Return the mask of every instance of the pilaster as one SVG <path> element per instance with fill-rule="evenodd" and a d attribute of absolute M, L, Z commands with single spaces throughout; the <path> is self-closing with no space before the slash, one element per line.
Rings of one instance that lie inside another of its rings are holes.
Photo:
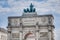
<path fill-rule="evenodd" d="M 39 30 L 38 23 L 36 23 L 36 30 L 35 31 L 36 35 L 36 39 L 34 40 L 39 40 Z"/>

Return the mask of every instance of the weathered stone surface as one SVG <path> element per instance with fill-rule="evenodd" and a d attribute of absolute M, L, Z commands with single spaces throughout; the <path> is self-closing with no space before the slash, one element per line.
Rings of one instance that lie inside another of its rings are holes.
<path fill-rule="evenodd" d="M 11 32 L 10 35 L 7 36 L 10 36 L 10 39 L 9 40 L 12 39 L 12 40 L 52 40 L 52 36 L 53 36 L 53 30 L 54 30 L 54 26 L 53 26 L 53 19 L 55 18 L 52 15 L 37 15 L 37 13 L 36 12 L 27 12 L 27 13 L 25 12 L 25 13 L 23 13 L 23 15 L 19 17 L 8 17 L 8 22 L 9 22 L 9 24 L 11 24 L 11 25 L 8 25 L 7 29 L 8 28 L 8 31 L 10 31 Z M 16 35 L 16 37 L 14 37 Z M 34 10 L 35 11 L 35 9 Z M 25 11 L 26 11 L 26 10 Z M 29 10 L 28 10 L 29 11 Z M 14 34 L 13 33 L 14 33 Z M 13 35 L 12 35 L 13 34 Z M 13 37 L 14 37 L 14 38 Z"/>

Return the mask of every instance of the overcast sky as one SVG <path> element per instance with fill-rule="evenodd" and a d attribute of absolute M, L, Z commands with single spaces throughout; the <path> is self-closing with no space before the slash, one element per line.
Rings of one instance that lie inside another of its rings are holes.
<path fill-rule="evenodd" d="M 54 20 L 55 30 L 55 34 L 56 38 L 54 39 L 59 40 L 60 38 L 60 0 L 0 0 L 0 27 L 5 28 L 7 27 L 8 21 L 8 16 L 21 16 L 23 12 L 23 9 L 29 7 L 30 3 L 33 3 L 34 7 L 35 5 L 36 10 L 39 15 L 50 14 L 52 14 L 54 16 Z"/>

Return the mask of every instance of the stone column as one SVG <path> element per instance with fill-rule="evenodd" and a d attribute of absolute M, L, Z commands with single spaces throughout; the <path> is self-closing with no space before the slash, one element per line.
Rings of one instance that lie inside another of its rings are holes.
<path fill-rule="evenodd" d="M 20 40 L 23 40 L 23 32 L 22 21 L 20 24 Z"/>
<path fill-rule="evenodd" d="M 51 27 L 50 25 L 48 28 L 48 34 L 49 40 L 51 40 L 51 30 L 52 32 Z"/>
<path fill-rule="evenodd" d="M 36 40 L 39 40 L 39 28 L 37 23 L 36 28 Z"/>
<path fill-rule="evenodd" d="M 22 32 L 20 30 L 20 40 L 24 40 L 22 38 Z"/>
<path fill-rule="evenodd" d="M 11 32 L 12 28 L 8 28 L 8 32 L 7 35 L 8 33 L 7 40 L 11 40 L 12 38 Z"/>
<path fill-rule="evenodd" d="M 11 28 L 10 39 L 11 40 L 13 40 L 12 35 L 12 28 Z"/>
<path fill-rule="evenodd" d="M 10 40 L 11 39 L 10 34 L 10 32 L 8 32 L 7 40 Z"/>

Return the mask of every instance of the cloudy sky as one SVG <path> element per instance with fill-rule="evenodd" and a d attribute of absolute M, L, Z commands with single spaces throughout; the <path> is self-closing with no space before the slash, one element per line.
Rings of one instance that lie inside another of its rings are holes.
<path fill-rule="evenodd" d="M 8 21 L 8 16 L 21 16 L 23 12 L 23 9 L 29 7 L 30 3 L 33 3 L 35 7 L 38 14 L 41 15 L 47 14 L 51 14 L 55 17 L 54 18 L 55 32 L 56 38 L 54 39 L 59 40 L 60 38 L 59 39 L 60 35 L 60 0 L 0 0 L 0 27 L 5 28 L 7 27 Z"/>

